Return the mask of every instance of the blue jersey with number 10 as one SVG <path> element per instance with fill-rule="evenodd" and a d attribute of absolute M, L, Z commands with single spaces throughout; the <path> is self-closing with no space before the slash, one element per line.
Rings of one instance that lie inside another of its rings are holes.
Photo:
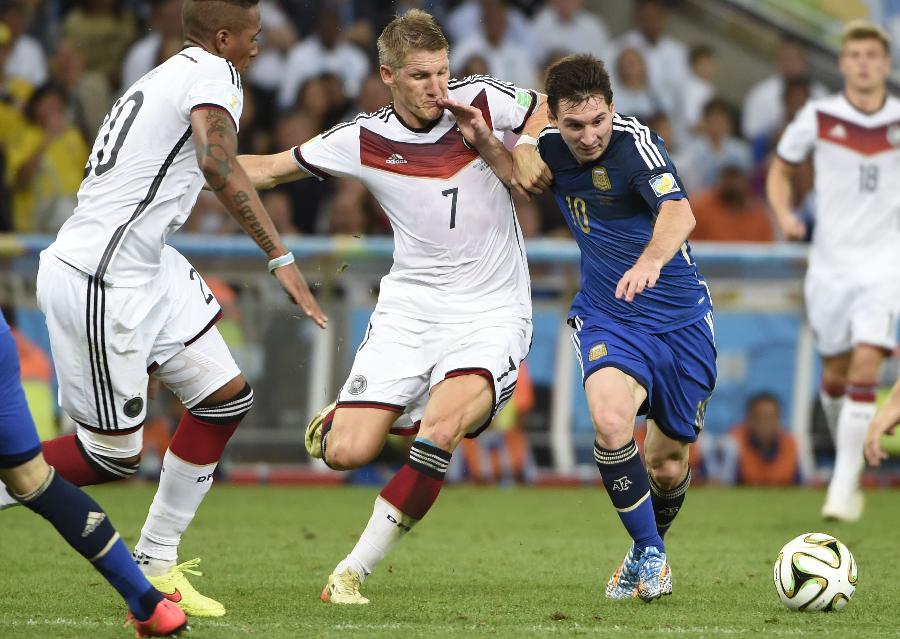
<path fill-rule="evenodd" d="M 630 303 L 614 298 L 617 284 L 626 271 L 633 267 L 650 240 L 660 205 L 664 202 L 686 197 L 685 189 L 667 153 L 662 138 L 635 119 L 614 114 L 612 138 L 607 148 L 597 160 L 586 164 L 579 163 L 569 150 L 557 129 L 549 127 L 542 132 L 539 142 L 540 154 L 555 176 L 551 189 L 581 250 L 581 288 L 573 303 L 570 316 L 602 313 L 615 321 L 655 334 L 672 331 L 696 322 L 711 310 L 709 292 L 692 259 L 688 243 L 663 267 L 655 287 L 646 289 Z"/>

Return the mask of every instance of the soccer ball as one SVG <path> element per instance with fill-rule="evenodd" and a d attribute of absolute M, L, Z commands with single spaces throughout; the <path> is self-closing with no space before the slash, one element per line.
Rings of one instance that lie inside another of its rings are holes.
<path fill-rule="evenodd" d="M 781 549 L 774 566 L 774 581 L 777 592 L 782 601 L 789 609 L 801 611 L 812 610 L 832 611 L 842 609 L 854 594 L 858 580 L 857 565 L 848 548 L 836 538 L 824 533 L 806 533 L 793 539 Z"/>

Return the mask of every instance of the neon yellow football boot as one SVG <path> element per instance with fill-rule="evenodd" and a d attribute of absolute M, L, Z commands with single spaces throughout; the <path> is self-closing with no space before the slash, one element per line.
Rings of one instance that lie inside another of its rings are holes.
<path fill-rule="evenodd" d="M 201 594 L 189 583 L 185 573 L 202 577 L 202 573 L 197 568 L 200 562 L 198 558 L 176 565 L 168 572 L 160 576 L 146 576 L 153 586 L 163 594 L 165 598 L 177 604 L 187 615 L 195 617 L 220 617 L 226 614 L 225 607 L 219 602 Z"/>
<path fill-rule="evenodd" d="M 324 602 L 338 604 L 368 604 L 370 600 L 360 594 L 359 590 L 361 586 L 361 576 L 349 568 L 347 568 L 339 573 L 334 573 L 330 575 L 328 581 L 319 598 Z"/>

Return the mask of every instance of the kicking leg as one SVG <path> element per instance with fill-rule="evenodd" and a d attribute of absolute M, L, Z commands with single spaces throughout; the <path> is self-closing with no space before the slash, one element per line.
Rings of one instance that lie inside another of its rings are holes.
<path fill-rule="evenodd" d="M 423 417 L 419 433 L 411 448 L 408 462 L 387 484 L 376 499 L 374 512 L 354 549 L 334 570 L 321 596 L 322 600 L 337 603 L 365 604 L 369 601 L 359 593 L 361 583 L 385 557 L 401 538 L 426 514 L 437 498 L 453 451 L 472 426 L 483 423 L 490 415 L 493 408 L 493 391 L 487 380 L 479 375 L 465 375 L 446 379 L 434 387 Z"/>
<path fill-rule="evenodd" d="M 645 444 L 645 457 L 650 480 L 651 498 L 657 527 L 660 537 L 664 537 L 683 504 L 691 478 L 691 471 L 688 461 L 690 445 L 667 437 L 652 420 L 648 420 Z"/>

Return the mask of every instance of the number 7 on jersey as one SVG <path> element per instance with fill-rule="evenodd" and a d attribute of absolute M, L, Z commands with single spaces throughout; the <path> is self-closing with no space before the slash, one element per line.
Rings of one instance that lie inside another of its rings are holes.
<path fill-rule="evenodd" d="M 455 229 L 455 223 L 456 215 L 458 192 L 458 187 L 455 187 L 442 191 L 442 195 L 446 198 L 449 194 L 452 198 L 451 204 L 450 229 Z"/>

